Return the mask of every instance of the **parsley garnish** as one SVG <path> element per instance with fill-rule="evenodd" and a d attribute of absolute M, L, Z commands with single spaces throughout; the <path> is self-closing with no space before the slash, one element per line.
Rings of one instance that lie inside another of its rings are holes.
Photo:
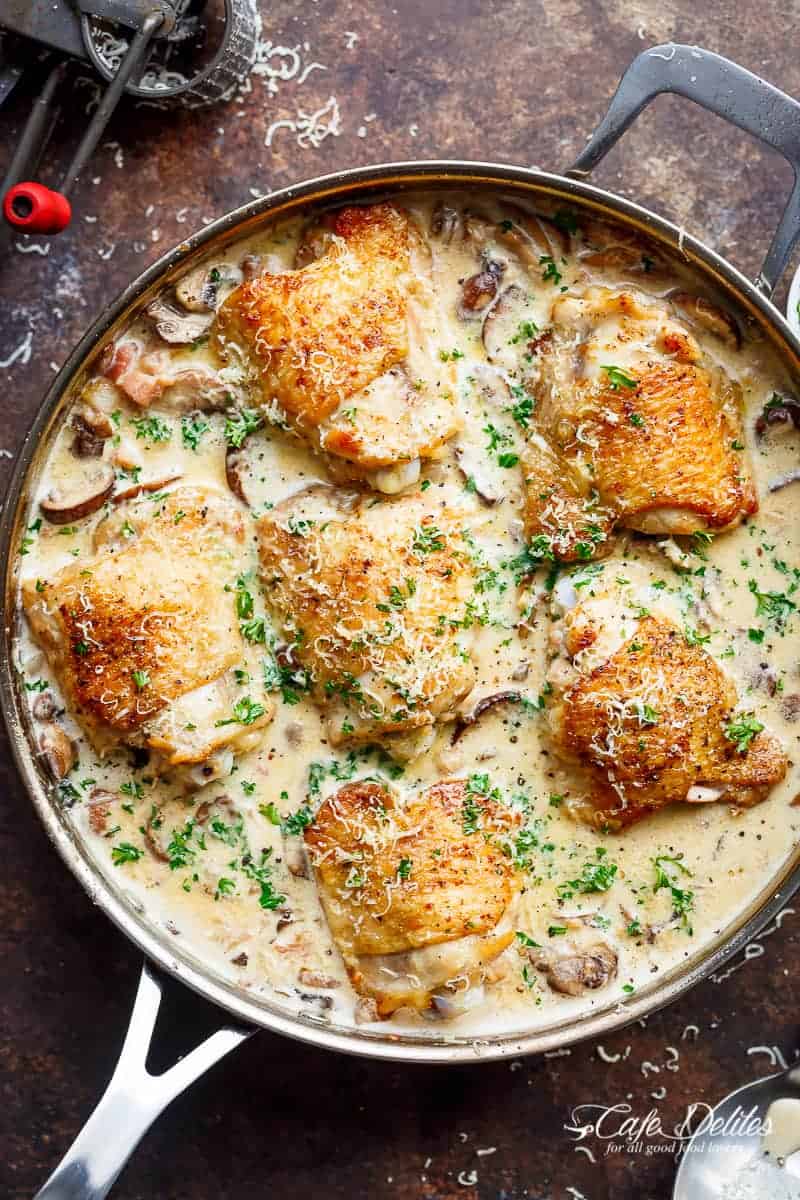
<path fill-rule="evenodd" d="M 682 863 L 683 855 L 672 856 L 664 854 L 656 857 L 653 861 L 656 877 L 653 891 L 657 892 L 662 889 L 668 889 L 672 894 L 673 916 L 681 918 L 681 925 L 691 937 L 693 932 L 689 918 L 694 902 L 694 892 L 679 888 L 676 881 L 681 874 L 691 877 L 691 871 Z"/>
<path fill-rule="evenodd" d="M 727 739 L 735 744 L 738 753 L 745 754 L 756 736 L 764 730 L 764 725 L 756 719 L 752 711 L 747 713 L 739 714 L 724 727 L 724 732 Z"/>
<path fill-rule="evenodd" d="M 226 420 L 224 428 L 224 434 L 227 444 L 233 448 L 240 448 L 249 434 L 258 429 L 263 421 L 261 415 L 255 410 L 245 408 L 234 411 Z"/>
<path fill-rule="evenodd" d="M 117 866 L 138 861 L 143 855 L 143 851 L 129 843 L 124 842 L 116 846 L 112 847 L 111 855 L 113 864 Z"/>
<path fill-rule="evenodd" d="M 612 365 L 604 365 L 600 368 L 607 373 L 609 384 L 613 390 L 618 390 L 622 388 L 632 389 L 638 386 L 639 380 L 625 372 L 622 368 Z"/>

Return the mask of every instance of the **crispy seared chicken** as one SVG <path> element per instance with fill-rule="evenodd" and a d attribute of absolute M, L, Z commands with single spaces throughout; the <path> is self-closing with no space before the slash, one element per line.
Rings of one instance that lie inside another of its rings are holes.
<path fill-rule="evenodd" d="M 312 231 L 301 248 L 301 268 L 278 274 L 265 273 L 239 286 L 219 309 L 216 327 L 217 348 L 228 363 L 243 362 L 261 405 L 272 419 L 284 423 L 327 455 L 339 478 L 368 478 L 380 490 L 397 491 L 418 478 L 420 460 L 432 457 L 459 427 L 454 401 L 452 366 L 440 361 L 436 336 L 436 317 L 423 241 L 405 213 L 389 204 L 341 209 Z"/>
<path fill-rule="evenodd" d="M 402 1006 L 421 1010 L 480 981 L 483 966 L 495 958 L 513 941 L 513 908 L 521 885 L 504 846 L 517 818 L 489 796 L 472 796 L 464 780 L 434 785 L 404 806 L 379 782 L 353 783 L 326 800 L 303 836 L 316 872 L 327 921 L 356 991 L 375 1000 L 379 1017 L 387 1017 Z"/>
<path fill-rule="evenodd" d="M 699 320 L 716 315 L 683 295 L 681 303 L 651 299 L 638 292 L 589 285 L 580 294 L 559 296 L 552 304 L 550 325 L 542 331 L 525 321 L 524 291 L 514 284 L 489 314 L 495 325 L 487 340 L 491 360 L 514 375 L 517 385 L 536 399 L 523 460 L 526 490 L 525 521 L 528 538 L 540 555 L 571 562 L 608 553 L 616 524 L 647 533 L 683 534 L 729 528 L 757 509 L 757 497 L 743 445 L 740 388 L 702 350 L 687 325 L 674 314 L 691 311 Z M 501 336 L 513 327 L 523 330 L 513 338 Z"/>
<path fill-rule="evenodd" d="M 557 653 L 547 673 L 555 696 L 549 715 L 552 738 L 557 751 L 576 766 L 587 782 L 585 798 L 571 807 L 583 819 L 601 828 L 619 829 L 680 800 L 701 803 L 721 799 L 744 807 L 760 802 L 784 776 L 788 761 L 781 745 L 752 714 L 739 711 L 736 686 L 706 650 L 690 637 L 667 615 L 654 610 L 658 601 L 630 586 L 614 586 L 576 604 L 553 626 L 551 640 Z"/>
<path fill-rule="evenodd" d="M 419 493 L 381 502 L 349 495 L 319 485 L 303 491 L 259 519 L 261 575 L 266 595 L 289 646 L 285 653 L 309 674 L 314 698 L 326 710 L 328 735 L 334 744 L 389 738 L 399 754 L 403 752 L 398 735 L 422 734 L 412 741 L 414 753 L 420 752 L 422 741 L 431 739 L 435 721 L 453 716 L 455 706 L 473 688 L 475 673 L 468 654 L 474 633 L 465 617 L 473 586 L 472 565 L 461 536 L 464 515 L 452 503 L 439 508 Z"/>
<path fill-rule="evenodd" d="M 231 585 L 244 568 L 245 530 L 239 507 L 216 491 L 184 486 L 155 501 L 152 497 L 123 505 L 98 523 L 94 537 L 95 557 L 66 565 L 48 581 L 26 580 L 22 589 L 24 606 L 33 634 L 47 654 L 72 711 L 100 753 L 112 751 L 121 742 L 152 751 L 152 768 L 161 773 L 182 766 L 187 784 L 207 782 L 230 764 L 230 751 L 250 749 L 255 731 L 270 721 L 275 707 L 267 696 L 249 697 L 236 680 L 236 669 L 246 667 L 253 652 L 240 633 Z M 252 665 L 255 678 L 259 670 L 257 657 Z"/>

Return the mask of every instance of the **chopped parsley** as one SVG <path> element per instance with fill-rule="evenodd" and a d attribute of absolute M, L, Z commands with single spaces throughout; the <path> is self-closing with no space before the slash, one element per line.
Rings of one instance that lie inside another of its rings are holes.
<path fill-rule="evenodd" d="M 558 886 L 557 893 L 560 899 L 571 899 L 576 893 L 596 893 L 608 891 L 614 882 L 618 871 L 616 864 L 605 861 L 606 850 L 599 846 L 596 851 L 596 859 L 587 861 L 584 865 L 580 876 L 575 879 L 564 882 Z"/>
<path fill-rule="evenodd" d="M 756 616 L 766 616 L 769 621 L 780 627 L 785 625 L 788 619 L 796 610 L 797 606 L 787 593 L 772 591 L 764 592 L 759 589 L 756 579 L 749 579 L 748 584 L 749 591 L 756 597 Z"/>
<path fill-rule="evenodd" d="M 753 712 L 739 714 L 724 727 L 725 737 L 736 746 L 738 753 L 745 754 L 756 736 L 764 730 L 764 725 L 756 719 Z"/>
<path fill-rule="evenodd" d="M 542 282 L 552 282 L 556 287 L 562 282 L 562 275 L 557 266 L 553 257 L 549 255 L 541 255 L 538 262 L 545 268 L 542 272 Z"/>
<path fill-rule="evenodd" d="M 172 436 L 172 427 L 161 418 L 155 415 L 145 416 L 146 417 L 131 418 L 131 423 L 136 431 L 137 439 L 147 440 L 155 444 L 169 441 Z"/>
<path fill-rule="evenodd" d="M 232 717 L 215 721 L 215 727 L 238 723 L 245 725 L 250 725 L 264 715 L 266 710 L 263 705 L 252 700 L 249 696 L 244 696 L 234 704 Z"/>
<path fill-rule="evenodd" d="M 673 855 L 661 854 L 652 860 L 656 876 L 653 889 L 654 893 L 666 888 L 671 893 L 673 916 L 680 918 L 681 925 L 691 937 L 693 931 L 689 918 L 694 905 L 694 893 L 677 885 L 682 874 L 691 878 L 691 871 L 683 864 L 683 854 Z"/>
<path fill-rule="evenodd" d="M 638 386 L 639 380 L 629 374 L 620 367 L 612 365 L 602 365 L 601 369 L 606 372 L 610 386 L 614 390 L 618 390 L 622 388 L 632 389 Z"/>
<path fill-rule="evenodd" d="M 421 526 L 414 530 L 412 548 L 420 554 L 427 554 L 445 550 L 444 534 L 433 523 Z"/>
<path fill-rule="evenodd" d="M 262 416 L 255 410 L 245 408 L 236 410 L 227 417 L 224 428 L 224 434 L 226 442 L 231 448 L 240 448 L 248 436 L 259 428 L 262 422 Z"/>
<path fill-rule="evenodd" d="M 134 670 L 132 673 L 133 682 L 138 690 L 142 690 L 150 684 L 150 680 L 149 673 L 145 670 Z"/>
<path fill-rule="evenodd" d="M 203 436 L 210 428 L 210 423 L 197 413 L 183 415 L 181 419 L 181 430 L 183 445 L 197 453 L 199 444 Z"/>
<path fill-rule="evenodd" d="M 111 853 L 112 863 L 117 866 L 138 861 L 144 855 L 142 850 L 127 842 L 123 842 L 113 847 Z"/>

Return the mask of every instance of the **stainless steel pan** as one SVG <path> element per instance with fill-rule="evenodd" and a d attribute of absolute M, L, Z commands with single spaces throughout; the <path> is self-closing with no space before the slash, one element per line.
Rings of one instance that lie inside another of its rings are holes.
<path fill-rule="evenodd" d="M 622 1004 L 617 1001 L 576 1021 L 555 1023 L 543 1031 L 493 1037 L 479 1042 L 448 1036 L 445 1027 L 433 1026 L 416 1036 L 341 1027 L 281 1008 L 277 1002 L 259 999 L 217 975 L 151 924 L 119 884 L 99 872 L 58 804 L 31 735 L 12 653 L 18 620 L 16 546 L 27 522 L 32 487 L 69 397 L 106 344 L 155 293 L 207 253 L 301 209 L 421 188 L 496 191 L 532 202 L 546 198 L 613 219 L 653 238 L 669 253 L 681 253 L 706 281 L 757 324 L 793 373 L 800 377 L 800 341 L 769 299 L 800 233 L 800 104 L 737 65 L 699 48 L 670 44 L 643 51 L 626 71 L 607 113 L 574 166 L 564 175 L 480 162 L 442 161 L 386 164 L 324 177 L 287 189 L 230 213 L 179 245 L 135 280 L 84 336 L 53 383 L 24 441 L 8 492 L 0 530 L 6 572 L 0 674 L 0 699 L 19 771 L 52 841 L 90 896 L 146 955 L 141 980 L 120 1060 L 106 1092 L 77 1140 L 38 1196 L 62 1200 L 85 1200 L 105 1196 L 140 1137 L 169 1102 L 210 1066 L 261 1026 L 332 1050 L 409 1062 L 456 1063 L 538 1052 L 606 1034 L 669 1003 L 741 950 L 777 912 L 800 883 L 800 850 L 765 887 L 755 903 L 709 947 Z M 759 277 L 752 283 L 717 254 L 673 224 L 584 180 L 651 99 L 663 92 L 673 92 L 697 102 L 780 151 L 795 170 L 795 184 Z M 220 1006 L 220 1029 L 164 1075 L 151 1077 L 144 1065 L 162 993 L 171 977 Z"/>

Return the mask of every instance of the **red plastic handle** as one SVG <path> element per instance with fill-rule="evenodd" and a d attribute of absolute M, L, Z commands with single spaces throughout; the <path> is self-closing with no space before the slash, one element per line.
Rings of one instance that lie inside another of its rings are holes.
<path fill-rule="evenodd" d="M 8 189 L 3 201 L 3 214 L 7 222 L 21 232 L 32 234 L 57 234 L 64 230 L 70 223 L 72 212 L 70 203 L 64 195 L 35 182 L 21 182 Z"/>

